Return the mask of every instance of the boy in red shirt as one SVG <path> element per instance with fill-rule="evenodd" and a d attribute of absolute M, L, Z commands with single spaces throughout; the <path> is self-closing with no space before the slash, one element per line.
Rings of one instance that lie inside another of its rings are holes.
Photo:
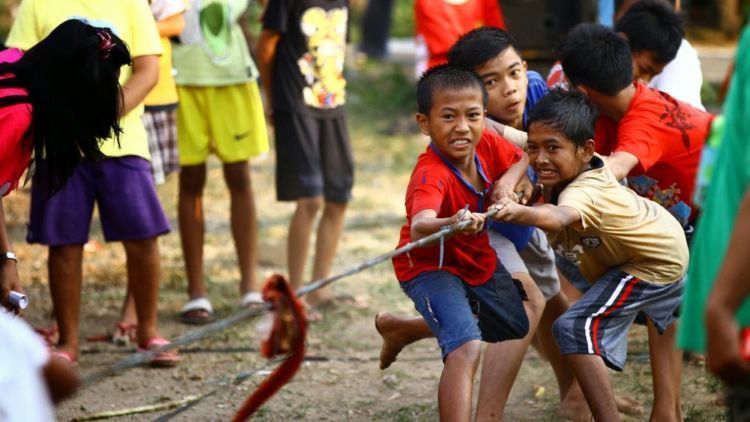
<path fill-rule="evenodd" d="M 627 176 L 628 185 L 639 194 L 655 201 L 669 210 L 689 233 L 695 216 L 692 201 L 697 171 L 704 142 L 708 135 L 713 116 L 675 99 L 665 93 L 651 89 L 638 82 L 633 82 L 632 60 L 627 41 L 608 28 L 599 25 L 581 24 L 571 32 L 560 47 L 559 54 L 565 72 L 572 86 L 585 93 L 603 114 L 597 122 L 595 139 L 597 152 L 607 156 L 608 164 L 619 181 Z"/>
<path fill-rule="evenodd" d="M 417 86 L 418 108 L 417 121 L 423 133 L 431 137 L 431 143 L 417 161 L 406 194 L 406 222 L 401 230 L 399 246 L 432 234 L 445 226 L 467 218 L 471 223 L 463 231 L 439 244 L 418 249 L 393 259 L 394 269 L 403 291 L 410 297 L 438 340 L 445 364 L 441 378 L 438 394 L 440 415 L 443 420 L 470 420 L 471 414 L 473 381 L 480 355 L 482 340 L 491 343 L 522 338 L 527 334 L 529 324 L 522 302 L 525 292 L 497 260 L 484 229 L 484 216 L 490 195 L 514 197 L 513 188 L 526 171 L 528 160 L 521 150 L 499 136 L 483 131 L 487 93 L 481 80 L 470 71 L 447 66 L 438 66 L 424 73 Z M 492 377 L 483 377 L 479 395 L 490 394 L 484 383 Z M 477 418 L 482 417 L 483 408 L 477 408 Z"/>

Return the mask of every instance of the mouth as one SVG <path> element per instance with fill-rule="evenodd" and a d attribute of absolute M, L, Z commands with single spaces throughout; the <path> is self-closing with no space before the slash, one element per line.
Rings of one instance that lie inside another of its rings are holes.
<path fill-rule="evenodd" d="M 463 148 L 471 144 L 471 140 L 468 138 L 456 138 L 458 139 L 451 140 L 449 144 L 451 147 L 458 148 Z"/>
<path fill-rule="evenodd" d="M 557 175 L 557 171 L 555 169 L 547 168 L 536 168 L 537 175 L 541 178 L 549 178 L 553 177 Z"/>
<path fill-rule="evenodd" d="M 517 101 L 510 104 L 505 108 L 510 111 L 517 112 L 523 108 L 523 103 L 519 101 Z"/>

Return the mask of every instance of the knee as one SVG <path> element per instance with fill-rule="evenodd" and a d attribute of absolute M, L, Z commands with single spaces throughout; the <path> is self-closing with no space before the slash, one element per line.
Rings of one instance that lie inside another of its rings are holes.
<path fill-rule="evenodd" d="M 206 175 L 204 165 L 198 166 L 190 166 L 182 167 L 179 178 L 179 184 L 180 192 L 192 195 L 201 195 L 205 184 Z"/>
<path fill-rule="evenodd" d="M 574 318 L 568 318 L 564 315 L 563 315 L 555 321 L 552 326 L 552 330 L 553 336 L 558 344 L 559 346 L 564 340 L 574 338 Z"/>
<path fill-rule="evenodd" d="M 472 340 L 465 343 L 449 353 L 446 357 L 446 364 L 450 360 L 451 363 L 469 367 L 470 366 L 475 365 L 480 357 L 481 349 L 481 342 L 478 340 Z"/>
<path fill-rule="evenodd" d="M 227 186 L 230 191 L 237 192 L 248 191 L 250 188 L 250 175 L 247 161 L 239 163 L 228 164 L 224 166 L 224 177 Z"/>
<path fill-rule="evenodd" d="M 314 197 L 308 198 L 301 199 L 297 201 L 297 212 L 306 216 L 313 217 L 319 212 L 322 207 L 324 203 L 323 199 L 320 197 Z"/>

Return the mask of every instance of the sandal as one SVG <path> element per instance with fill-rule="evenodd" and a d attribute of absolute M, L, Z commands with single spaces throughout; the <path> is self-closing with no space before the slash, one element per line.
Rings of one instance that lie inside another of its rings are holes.
<path fill-rule="evenodd" d="M 115 329 L 111 335 L 111 342 L 116 345 L 121 346 L 127 346 L 131 343 L 135 342 L 137 338 L 137 324 L 127 323 L 121 322 L 117 322 L 115 328 Z"/>
<path fill-rule="evenodd" d="M 180 314 L 180 321 L 185 324 L 194 325 L 203 325 L 212 322 L 214 318 L 212 305 L 208 299 L 204 297 L 189 300 L 183 307 Z"/>
<path fill-rule="evenodd" d="M 57 358 L 64 361 L 71 366 L 77 366 L 77 361 L 71 353 L 63 350 L 50 350 L 50 358 Z"/>
<path fill-rule="evenodd" d="M 240 305 L 242 307 L 248 307 L 258 305 L 265 303 L 260 292 L 249 292 L 244 294 L 241 300 Z"/>
<path fill-rule="evenodd" d="M 174 367 L 180 362 L 180 356 L 176 350 L 166 350 L 155 354 L 147 363 L 152 367 Z M 137 352 L 142 353 L 157 349 L 163 346 L 171 344 L 169 341 L 161 337 L 153 337 L 146 342 L 145 346 L 138 345 Z"/>

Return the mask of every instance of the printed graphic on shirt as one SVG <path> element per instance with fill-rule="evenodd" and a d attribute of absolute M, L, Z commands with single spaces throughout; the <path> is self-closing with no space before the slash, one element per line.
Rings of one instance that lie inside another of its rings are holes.
<path fill-rule="evenodd" d="M 665 106 L 665 112 L 660 115 L 660 120 L 667 126 L 675 129 L 679 131 L 681 135 L 683 144 L 687 150 L 690 146 L 690 139 L 688 131 L 691 131 L 697 127 L 689 121 L 691 115 L 683 110 L 678 103 L 670 103 Z"/>
<path fill-rule="evenodd" d="M 186 13 L 185 18 L 185 28 L 180 36 L 180 42 L 186 45 L 200 43 L 213 62 L 219 64 L 228 59 L 231 49 L 232 38 L 231 34 L 232 20 L 232 11 L 229 2 L 219 0 L 194 2 L 198 13 Z"/>
<path fill-rule="evenodd" d="M 571 246 L 568 246 L 564 244 L 569 242 L 560 242 L 555 248 L 555 253 L 563 257 L 563 258 L 576 266 L 581 266 L 581 257 L 584 252 L 583 246 L 581 245 L 575 244 Z"/>
<path fill-rule="evenodd" d="M 327 11 L 318 7 L 313 7 L 304 12 L 300 23 L 302 32 L 306 37 L 308 50 L 297 62 L 301 73 L 304 77 L 307 85 L 303 89 L 303 97 L 305 104 L 313 108 L 328 109 L 340 106 L 345 103 L 345 80 L 343 74 L 345 53 L 348 12 L 346 8 L 335 8 Z"/>
<path fill-rule="evenodd" d="M 645 175 L 640 175 L 633 177 L 627 177 L 629 187 L 642 196 L 652 200 L 667 209 L 680 223 L 683 227 L 687 225 L 692 209 L 681 198 L 681 189 L 678 188 L 676 183 L 671 184 L 667 189 L 659 188 L 658 181 Z"/>

